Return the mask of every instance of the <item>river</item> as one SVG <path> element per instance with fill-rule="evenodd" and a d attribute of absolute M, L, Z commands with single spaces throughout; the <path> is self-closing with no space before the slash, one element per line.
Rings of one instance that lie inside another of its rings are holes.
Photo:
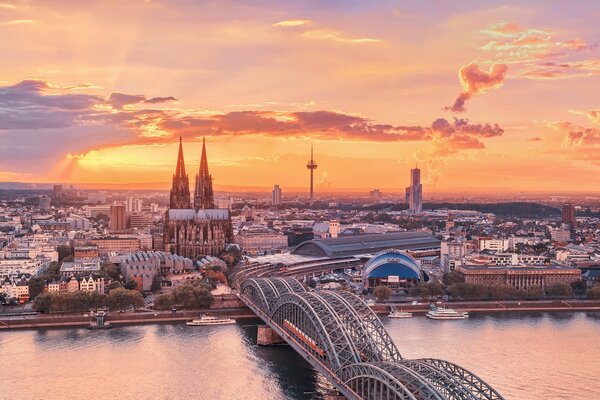
<path fill-rule="evenodd" d="M 91 331 L 84 329 L 47 329 L 0 332 L 0 399 L 203 399 L 300 399 L 321 398 L 320 394 L 329 387 L 329 383 L 288 347 L 256 347 L 256 320 L 242 320 L 236 325 L 209 327 L 189 327 L 184 324 L 163 324 L 120 327 L 105 331 Z M 454 362 L 474 372 L 493 386 L 508 400 L 560 399 L 581 400 L 600 399 L 600 313 L 526 313 L 475 315 L 464 321 L 432 321 L 420 316 L 407 319 L 381 319 L 405 358 L 434 357 Z"/>

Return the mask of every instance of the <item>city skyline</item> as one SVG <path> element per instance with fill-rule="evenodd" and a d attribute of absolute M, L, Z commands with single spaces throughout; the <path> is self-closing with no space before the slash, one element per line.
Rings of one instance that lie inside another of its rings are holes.
<path fill-rule="evenodd" d="M 0 87 L 0 181 L 47 182 L 111 185 L 135 182 L 142 187 L 167 189 L 179 135 L 188 143 L 190 165 L 199 163 L 202 136 L 210 143 L 215 189 L 237 186 L 270 189 L 275 182 L 286 188 L 306 187 L 306 155 L 312 142 L 319 155 L 319 168 L 315 173 L 315 189 L 318 193 L 379 188 L 400 193 L 406 185 L 405 174 L 418 160 L 427 191 L 597 191 L 600 186 L 598 105 L 593 96 L 600 83 L 600 61 L 594 21 L 600 12 L 598 5 L 579 2 L 565 10 L 558 3 L 540 2 L 507 6 L 495 1 L 440 5 L 433 10 L 419 2 L 405 4 L 348 2 L 280 4 L 274 2 L 202 4 L 162 1 L 130 2 L 115 13 L 111 3 L 91 2 L 74 10 L 67 1 L 48 3 L 11 1 L 0 6 L 0 33 L 12 40 L 0 43 L 3 59 Z"/>

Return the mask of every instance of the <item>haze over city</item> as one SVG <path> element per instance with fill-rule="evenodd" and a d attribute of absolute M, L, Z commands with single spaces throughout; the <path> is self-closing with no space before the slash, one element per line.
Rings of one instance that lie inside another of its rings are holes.
<path fill-rule="evenodd" d="M 495 189 L 537 191 L 597 191 L 600 184 L 598 102 L 600 60 L 597 45 L 599 4 L 577 1 L 565 8 L 560 2 L 539 1 L 507 4 L 495 1 L 433 2 L 239 2 L 133 1 L 115 6 L 115 2 L 45 2 L 13 1 L 0 4 L 0 36 L 11 39 L 0 42 L 2 78 L 0 85 L 0 180 L 110 185 L 128 183 L 150 188 L 168 188 L 179 135 L 184 137 L 190 165 L 199 162 L 201 137 L 207 136 L 216 188 L 268 188 L 275 182 L 289 188 L 304 188 L 308 178 L 304 167 L 313 143 L 320 168 L 315 172 L 315 187 L 322 191 L 381 189 L 402 192 L 409 169 L 418 163 L 429 191 L 490 191 Z"/>
<path fill-rule="evenodd" d="M 285 0 L 0 0 L 0 362 L 0 399 L 72 399 L 417 400 L 480 400 L 599 399 L 600 267 L 600 2 L 581 1 Z"/>

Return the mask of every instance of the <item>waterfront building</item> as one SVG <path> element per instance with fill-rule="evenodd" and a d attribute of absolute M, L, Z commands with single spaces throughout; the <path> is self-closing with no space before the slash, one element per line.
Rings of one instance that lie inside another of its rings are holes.
<path fill-rule="evenodd" d="M 279 185 L 274 185 L 274 187 L 272 191 L 272 204 L 273 206 L 277 206 L 281 205 L 282 199 L 282 191 Z"/>
<path fill-rule="evenodd" d="M 411 213 L 416 214 L 420 214 L 422 211 L 422 186 L 420 178 L 420 170 L 417 166 L 413 169 L 411 169 L 411 180 L 410 185 L 407 189 L 409 192 L 409 209 Z"/>
<path fill-rule="evenodd" d="M 512 267 L 463 265 L 455 269 L 464 276 L 466 283 L 471 283 L 484 285 L 505 284 L 512 286 L 519 289 L 526 289 L 532 286 L 540 286 L 544 288 L 557 284 L 569 284 L 576 281 L 581 280 L 581 270 L 576 268 L 558 267 Z"/>
<path fill-rule="evenodd" d="M 123 231 L 127 229 L 127 222 L 126 205 L 110 205 L 110 231 Z"/>
<path fill-rule="evenodd" d="M 138 251 L 124 257 L 120 264 L 121 273 L 127 282 L 135 281 L 138 290 L 149 291 L 156 276 L 166 276 L 174 274 L 180 274 L 193 271 L 194 267 L 193 260 L 170 253 L 154 251 Z"/>
<path fill-rule="evenodd" d="M 402 251 L 390 249 L 381 252 L 375 255 L 367 261 L 362 271 L 363 286 L 366 288 L 373 288 L 377 286 L 382 285 L 394 288 L 413 286 L 423 279 L 423 273 L 419 262 L 414 258 Z"/>
<path fill-rule="evenodd" d="M 29 299 L 29 288 L 27 280 L 23 277 L 12 278 L 6 277 L 2 281 L 0 287 L 0 293 L 4 293 L 7 299 L 16 299 L 21 304 L 26 303 Z"/>
<path fill-rule="evenodd" d="M 196 180 L 193 208 L 191 206 L 188 176 L 185 170 L 182 142 L 180 137 L 179 149 L 176 170 L 173 176 L 169 207 L 165 215 L 165 227 L 163 237 L 165 251 L 185 257 L 195 259 L 205 255 L 218 255 L 225 247 L 225 243 L 232 243 L 233 235 L 230 215 L 228 209 L 214 209 L 214 203 L 212 183 L 212 176 L 209 174 L 205 142 L 203 138 L 201 161 Z"/>

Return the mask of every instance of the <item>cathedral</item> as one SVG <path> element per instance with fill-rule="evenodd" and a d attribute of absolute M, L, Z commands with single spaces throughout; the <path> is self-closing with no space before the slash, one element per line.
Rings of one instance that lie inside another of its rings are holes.
<path fill-rule="evenodd" d="M 206 152 L 205 139 L 203 143 L 200 166 L 196 177 L 193 204 L 191 198 L 188 175 L 185 170 L 182 142 L 180 137 L 179 150 L 176 169 L 172 179 L 172 187 L 170 193 L 169 208 L 165 215 L 165 223 L 163 240 L 165 251 L 195 260 L 205 255 L 216 256 L 225 248 L 225 244 L 233 242 L 233 235 L 231 221 L 228 209 L 216 209 L 214 203 L 212 183 L 212 177 L 209 173 Z"/>

